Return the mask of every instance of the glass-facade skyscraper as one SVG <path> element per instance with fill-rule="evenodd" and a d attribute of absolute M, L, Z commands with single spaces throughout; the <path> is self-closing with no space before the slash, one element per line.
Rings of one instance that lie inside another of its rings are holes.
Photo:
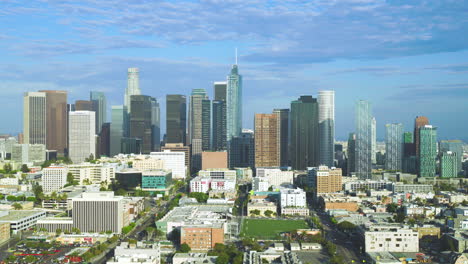
<path fill-rule="evenodd" d="M 419 132 L 419 164 L 418 162 L 419 168 L 419 177 L 435 177 L 436 171 L 437 147 L 437 128 L 429 125 L 424 126 L 420 127 Z"/>
<path fill-rule="evenodd" d="M 95 117 L 96 127 L 96 134 L 100 133 L 102 129 L 102 125 L 107 122 L 107 105 L 106 98 L 103 92 L 91 91 L 90 94 L 90 100 L 92 103 L 92 111 L 94 111 L 96 115 Z"/>
<path fill-rule="evenodd" d="M 399 123 L 395 123 L 393 124 L 386 124 L 386 132 L 385 143 L 386 151 L 385 170 L 400 171 L 402 170 L 403 155 L 404 151 L 403 124 Z"/>
<path fill-rule="evenodd" d="M 229 157 L 229 168 L 254 168 L 255 156 L 254 136 L 254 132 L 249 130 L 243 130 L 240 136 L 232 138 L 228 153 Z"/>
<path fill-rule="evenodd" d="M 160 128 L 160 107 L 159 103 L 156 98 L 152 98 L 151 103 L 152 114 L 151 119 L 152 128 L 153 142 L 153 151 L 160 151 L 160 142 L 161 138 L 160 133 L 161 133 Z"/>
<path fill-rule="evenodd" d="M 357 170 L 355 170 L 356 160 L 355 154 L 356 148 L 356 134 L 354 133 L 350 133 L 348 138 L 347 153 L 348 158 L 347 163 L 347 175 L 350 176 Z"/>
<path fill-rule="evenodd" d="M 299 99 L 291 102 L 291 112 L 290 116 L 291 128 L 291 151 L 290 155 L 292 168 L 296 170 L 304 170 L 308 167 L 314 167 L 319 165 L 318 153 L 319 149 L 318 128 L 318 106 L 317 99 L 310 96 L 301 96 Z"/>
<path fill-rule="evenodd" d="M 226 132 L 227 142 L 229 142 L 232 137 L 241 135 L 242 125 L 242 77 L 239 73 L 237 64 L 233 65 L 230 73 L 227 78 L 226 101 Z"/>
<path fill-rule="evenodd" d="M 141 92 L 139 84 L 139 69 L 137 68 L 128 68 L 127 77 L 127 87 L 125 93 L 124 102 L 124 106 L 128 107 L 127 108 L 127 112 L 130 113 L 131 111 L 131 104 L 130 100 L 132 95 L 141 95 Z"/>
<path fill-rule="evenodd" d="M 144 95 L 132 95 L 130 99 L 132 109 L 130 113 L 130 137 L 132 138 L 141 139 L 141 152 L 144 154 L 149 154 L 153 149 L 153 136 L 152 113 L 153 109 L 152 109 L 154 98 Z"/>
<path fill-rule="evenodd" d="M 111 119 L 112 117 L 110 128 L 110 156 L 114 156 L 122 152 L 121 146 L 123 138 L 128 137 L 128 113 L 126 107 L 122 105 L 112 106 Z"/>
<path fill-rule="evenodd" d="M 334 119 L 335 121 L 334 91 L 319 91 L 318 98 L 319 115 L 318 119 L 319 125 L 319 159 L 320 165 L 325 165 L 329 167 L 334 167 L 334 148 L 335 126 Z"/>
<path fill-rule="evenodd" d="M 357 176 L 361 179 L 370 179 L 372 170 L 372 107 L 370 101 L 360 100 L 356 104 L 356 115 L 355 119 L 356 125 L 356 135 L 355 158 L 355 171 Z"/>
<path fill-rule="evenodd" d="M 278 115 L 279 117 L 279 122 L 280 128 L 279 126 L 280 134 L 280 166 L 285 167 L 289 166 L 289 117 L 290 113 L 289 109 L 275 109 L 274 108 L 273 113 Z"/>
<path fill-rule="evenodd" d="M 450 151 L 444 151 L 446 152 L 442 152 L 440 160 L 440 177 L 443 178 L 454 178 L 458 177 L 458 172 L 459 172 L 457 167 L 459 162 L 458 163 L 458 158 L 457 153 Z"/>
<path fill-rule="evenodd" d="M 462 171 L 463 150 L 463 142 L 459 140 L 441 140 L 439 144 L 439 151 L 442 152 L 446 152 L 450 151 L 451 152 L 456 153 L 457 159 L 456 157 L 457 162 L 457 166 L 458 172 Z"/>
<path fill-rule="evenodd" d="M 182 95 L 174 94 L 170 94 L 166 96 L 166 143 L 182 143 L 186 146 L 186 120 L 187 116 L 186 111 L 186 96 Z"/>
<path fill-rule="evenodd" d="M 226 142 L 227 138 L 226 133 L 226 100 L 227 82 L 214 82 L 214 99 L 212 103 L 212 149 L 216 151 L 219 150 L 226 150 L 227 148 Z"/>

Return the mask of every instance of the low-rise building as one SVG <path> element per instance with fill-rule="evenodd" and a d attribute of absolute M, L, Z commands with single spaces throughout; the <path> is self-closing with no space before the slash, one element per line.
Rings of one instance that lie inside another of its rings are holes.
<path fill-rule="evenodd" d="M 130 244 L 127 242 L 123 242 L 115 248 L 114 253 L 114 257 L 107 261 L 107 264 L 133 264 L 131 263 L 140 264 L 159 264 L 161 256 L 160 248 L 158 243 L 145 243 L 140 241 L 135 244 Z"/>
<path fill-rule="evenodd" d="M 1 244 L 6 241 L 10 239 L 10 223 L 4 222 L 5 223 L 0 223 L 0 244 Z"/>
<path fill-rule="evenodd" d="M 146 191 L 155 192 L 167 192 L 172 182 L 172 173 L 171 171 L 163 170 L 151 170 L 147 171 L 143 171 L 142 173 L 141 186 L 142 190 Z"/>
<path fill-rule="evenodd" d="M 427 184 L 406 184 L 399 182 L 395 183 L 393 183 L 392 187 L 392 191 L 395 193 L 433 193 L 433 185 Z"/>
<path fill-rule="evenodd" d="M 43 169 L 42 174 L 42 185 L 44 193 L 49 193 L 59 191 L 67 182 L 67 177 L 68 169 L 64 167 L 56 166 L 50 166 L 52 167 L 45 168 Z"/>
<path fill-rule="evenodd" d="M 385 226 L 371 225 L 369 229 L 365 231 L 364 235 L 365 239 L 365 252 L 419 252 L 419 237 L 418 232 L 410 229 L 403 228 L 399 226 Z"/>
<path fill-rule="evenodd" d="M 207 253 L 176 253 L 172 258 L 172 264 L 215 264 L 218 257 L 216 256 L 210 256 L 209 257 Z"/>
<path fill-rule="evenodd" d="M 25 210 L 13 210 L 11 211 L 0 211 L 0 223 L 9 223 L 11 232 L 15 234 L 20 231 L 29 229 L 36 225 L 36 222 L 40 219 L 46 217 L 46 211 L 32 210 L 27 211 Z"/>
<path fill-rule="evenodd" d="M 206 251 L 212 249 L 217 243 L 224 244 L 224 228 L 222 223 L 214 223 L 216 224 L 209 225 L 205 224 L 201 225 L 189 225 L 181 227 L 180 240 L 181 244 L 185 244 L 189 245 L 192 250 L 201 251 Z"/>
<path fill-rule="evenodd" d="M 317 194 L 324 193 L 333 193 L 341 191 L 343 189 L 342 184 L 342 172 L 341 168 L 333 168 L 335 167 L 330 168 L 326 166 L 320 166 L 318 167 L 308 168 L 308 185 L 314 189 Z"/>
<path fill-rule="evenodd" d="M 294 171 L 282 171 L 281 169 L 277 168 L 256 168 L 256 177 L 262 177 L 266 178 L 270 185 L 271 186 L 280 187 L 278 186 L 285 185 L 283 184 L 289 185 L 293 184 L 294 180 Z"/>
<path fill-rule="evenodd" d="M 359 208 L 358 201 L 359 203 L 359 198 L 357 197 L 353 197 L 338 195 L 326 194 L 328 195 L 321 195 L 318 200 L 319 206 L 325 210 L 325 211 L 337 209 L 341 209 L 353 212 L 356 212 Z"/>
<path fill-rule="evenodd" d="M 43 218 L 38 220 L 36 226 L 37 224 L 37 229 L 39 230 L 43 229 L 48 231 L 49 232 L 55 232 L 59 229 L 63 232 L 67 232 L 65 231 L 71 232 L 73 228 L 73 221 L 71 217 L 49 217 L 47 218 Z"/>

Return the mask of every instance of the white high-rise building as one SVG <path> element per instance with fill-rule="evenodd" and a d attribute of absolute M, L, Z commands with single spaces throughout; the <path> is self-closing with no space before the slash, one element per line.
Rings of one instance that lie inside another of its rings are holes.
<path fill-rule="evenodd" d="M 91 111 L 74 111 L 69 113 L 69 156 L 73 163 L 78 163 L 82 162 L 92 154 L 95 158 L 96 154 L 95 115 L 95 112 Z"/>
<path fill-rule="evenodd" d="M 334 91 L 319 91 L 318 98 L 318 104 L 319 110 L 318 114 L 319 126 L 319 159 L 320 165 L 325 165 L 331 168 L 334 164 L 334 152 L 335 122 L 335 110 L 334 99 L 335 95 Z"/>
<path fill-rule="evenodd" d="M 28 92 L 24 94 L 23 117 L 23 122 L 24 144 L 46 144 L 46 135 L 47 131 L 46 120 L 46 93 L 42 92 Z"/>
<path fill-rule="evenodd" d="M 242 128 L 242 76 L 239 74 L 237 62 L 232 67 L 231 71 L 227 78 L 226 101 L 227 99 L 226 116 L 226 130 L 227 142 L 231 141 L 232 137 L 240 136 Z"/>
<path fill-rule="evenodd" d="M 55 192 L 53 191 L 58 191 L 67 183 L 67 179 L 68 169 L 64 167 L 56 167 L 52 167 L 44 168 L 42 171 L 42 183 L 43 191 L 46 193 Z"/>
<path fill-rule="evenodd" d="M 121 233 L 124 223 L 124 215 L 123 196 L 114 196 L 114 192 L 84 192 L 80 198 L 73 198 L 73 226 L 77 228 L 82 232 L 102 232 L 111 231 L 115 233 Z"/>
<path fill-rule="evenodd" d="M 127 106 L 127 112 L 130 113 L 131 111 L 131 102 L 130 100 L 132 95 L 141 95 L 141 91 L 139 85 L 139 69 L 137 68 L 128 68 L 127 81 L 127 88 L 125 92 L 124 105 L 126 108 Z"/>
<path fill-rule="evenodd" d="M 371 126 L 371 156 L 372 164 L 376 164 L 377 162 L 376 154 L 377 150 L 376 131 L 376 121 L 375 117 L 372 117 Z"/>
<path fill-rule="evenodd" d="M 385 138 L 386 154 L 385 169 L 389 170 L 400 171 L 402 170 L 402 165 L 404 149 L 403 125 L 400 123 L 395 123 L 393 124 L 386 124 L 386 140 Z"/>
<path fill-rule="evenodd" d="M 185 153 L 183 152 L 173 152 L 169 150 L 165 150 L 162 152 L 151 152 L 150 154 L 151 158 L 162 160 L 164 163 L 164 169 L 167 170 L 171 170 L 172 172 L 172 178 L 175 179 L 185 179 L 187 168 L 185 165 Z"/>

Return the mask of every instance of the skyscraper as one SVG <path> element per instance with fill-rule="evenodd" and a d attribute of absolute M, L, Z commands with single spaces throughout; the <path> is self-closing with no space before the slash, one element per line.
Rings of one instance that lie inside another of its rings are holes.
<path fill-rule="evenodd" d="M 110 127 L 111 123 L 104 123 L 103 122 L 101 131 L 99 134 L 99 154 L 103 156 L 109 157 L 110 155 Z"/>
<path fill-rule="evenodd" d="M 212 132 L 213 140 L 212 145 L 213 150 L 227 150 L 226 143 L 227 138 L 226 133 L 226 96 L 227 82 L 214 82 L 214 99 L 212 103 L 212 112 L 213 110 L 212 119 Z"/>
<path fill-rule="evenodd" d="M 355 159 L 355 171 L 357 176 L 361 179 L 367 179 L 371 178 L 372 164 L 372 107 L 370 102 L 363 100 L 359 100 L 356 104 L 356 116 L 355 120 L 356 124 L 356 136 Z"/>
<path fill-rule="evenodd" d="M 348 158 L 347 165 L 347 174 L 348 176 L 352 176 L 352 173 L 356 172 L 356 134 L 354 133 L 350 133 L 349 135 L 347 147 L 347 154 Z"/>
<path fill-rule="evenodd" d="M 207 99 L 206 100 L 202 100 L 202 148 L 205 152 L 205 150 L 210 150 L 211 136 L 211 100 Z"/>
<path fill-rule="evenodd" d="M 229 157 L 229 168 L 254 168 L 254 164 L 255 160 L 254 132 L 250 130 L 243 130 L 240 136 L 232 138 L 228 153 Z"/>
<path fill-rule="evenodd" d="M 289 109 L 275 109 L 274 108 L 273 113 L 278 115 L 279 116 L 280 134 L 280 166 L 285 167 L 289 166 L 289 116 L 290 112 Z"/>
<path fill-rule="evenodd" d="M 242 128 L 242 76 L 238 72 L 238 68 L 237 64 L 233 65 L 230 73 L 227 78 L 226 101 L 226 130 L 227 142 L 229 142 L 232 137 L 240 135 Z"/>
<path fill-rule="evenodd" d="M 377 152 L 376 131 L 377 126 L 375 117 L 372 117 L 371 124 L 371 158 L 372 164 L 377 164 Z"/>
<path fill-rule="evenodd" d="M 96 158 L 96 146 L 95 123 L 95 113 L 92 111 L 77 111 L 69 113 L 69 127 L 70 131 L 69 136 L 69 156 L 73 163 L 80 163 L 85 161 L 85 159 L 92 155 Z"/>
<path fill-rule="evenodd" d="M 419 148 L 420 144 L 420 128 L 426 125 L 429 125 L 429 121 L 427 117 L 423 116 L 417 116 L 415 120 L 414 135 L 415 152 L 417 157 L 419 157 L 420 152 Z"/>
<path fill-rule="evenodd" d="M 329 167 L 334 167 L 334 142 L 335 126 L 334 122 L 335 118 L 334 109 L 334 91 L 319 91 L 318 97 L 319 117 L 318 116 L 319 124 L 319 161 L 321 165 L 325 165 Z"/>
<path fill-rule="evenodd" d="M 280 122 L 280 118 L 278 114 L 255 114 L 255 167 L 279 167 L 281 162 L 280 156 L 281 152 L 281 140 L 280 133 L 281 129 Z"/>
<path fill-rule="evenodd" d="M 189 110 L 189 133 L 190 145 L 193 139 L 198 139 L 202 140 L 202 150 L 208 150 L 210 143 L 209 139 L 209 135 L 206 136 L 207 130 L 209 134 L 210 124 L 210 103 L 205 89 L 193 89 L 190 97 Z M 206 140 L 203 142 L 203 134 Z"/>
<path fill-rule="evenodd" d="M 186 144 L 186 97 L 183 95 L 178 95 L 167 95 L 166 98 L 166 143 L 181 143 Z"/>
<path fill-rule="evenodd" d="M 128 137 L 128 113 L 126 107 L 122 105 L 112 106 L 112 119 L 110 127 L 110 156 L 114 156 L 122 152 L 121 146 L 122 142 L 122 138 Z"/>
<path fill-rule="evenodd" d="M 457 167 L 457 174 L 459 173 L 458 172 L 462 171 L 463 149 L 463 142 L 459 140 L 441 140 L 439 146 L 439 151 L 442 152 L 451 152 L 456 153 Z"/>
<path fill-rule="evenodd" d="M 77 100 L 75 103 L 75 111 L 94 111 L 93 107 L 93 103 L 91 101 L 85 100 Z"/>
<path fill-rule="evenodd" d="M 403 126 L 401 123 L 395 124 L 386 124 L 386 136 L 385 140 L 386 152 L 385 169 L 389 170 L 398 171 L 402 171 L 402 165 L 404 149 Z"/>
<path fill-rule="evenodd" d="M 155 99 L 157 98 L 152 98 L 151 102 L 152 108 L 151 106 L 152 112 L 152 119 L 151 123 L 152 125 L 153 145 L 153 151 L 160 151 L 160 139 L 161 141 L 160 132 L 160 109 L 159 102 Z"/>
<path fill-rule="evenodd" d="M 67 91 L 46 90 L 38 91 L 46 93 L 46 127 L 47 134 L 46 145 L 46 150 L 56 150 L 59 155 L 64 155 L 68 154 L 68 123 L 67 100 Z"/>
<path fill-rule="evenodd" d="M 419 128 L 418 137 L 419 135 L 419 177 L 435 177 L 436 170 L 437 148 L 437 128 L 429 125 L 426 125 Z"/>
<path fill-rule="evenodd" d="M 290 155 L 292 168 L 296 170 L 304 170 L 308 167 L 317 167 L 319 162 L 318 157 L 319 144 L 318 139 L 318 105 L 317 100 L 311 96 L 301 96 L 299 99 L 291 102 L 291 113 L 290 117 L 291 127 L 291 151 Z"/>
<path fill-rule="evenodd" d="M 128 68 L 127 79 L 127 87 L 125 93 L 124 102 L 124 106 L 128 107 L 127 108 L 127 112 L 130 113 L 131 111 L 131 96 L 134 95 L 141 95 L 141 91 L 139 85 L 139 69 L 137 68 Z"/>
<path fill-rule="evenodd" d="M 152 119 L 152 112 L 153 98 L 149 96 L 143 95 L 133 95 L 130 97 L 131 107 L 132 109 L 130 113 L 130 138 L 137 138 L 142 140 L 141 145 L 141 152 L 145 154 L 149 154 L 153 150 Z"/>
<path fill-rule="evenodd" d="M 41 92 L 28 92 L 24 94 L 23 118 L 23 122 L 24 144 L 41 144 L 45 145 L 47 137 L 46 114 L 46 94 Z"/>
<path fill-rule="evenodd" d="M 107 103 L 106 98 L 103 92 L 94 91 L 90 91 L 90 99 L 92 103 L 92 108 L 94 112 L 95 110 L 96 116 L 96 134 L 100 133 L 102 129 L 102 125 L 107 122 Z"/>
<path fill-rule="evenodd" d="M 458 176 L 458 172 L 459 172 L 457 167 L 458 165 L 458 156 L 456 152 L 448 151 L 446 151 L 441 153 L 440 164 L 440 177 L 443 178 L 455 178 Z"/>

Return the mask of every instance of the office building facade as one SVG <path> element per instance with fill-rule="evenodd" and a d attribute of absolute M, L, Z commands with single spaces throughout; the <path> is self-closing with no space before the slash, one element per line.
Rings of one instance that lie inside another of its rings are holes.
<path fill-rule="evenodd" d="M 186 97 L 183 95 L 176 95 L 167 95 L 166 98 L 166 143 L 181 143 L 186 144 Z"/>
<path fill-rule="evenodd" d="M 229 168 L 255 168 L 255 147 L 254 132 L 250 131 L 244 130 L 239 137 L 233 137 L 231 141 L 228 146 L 229 148 L 228 152 L 229 160 Z"/>
<path fill-rule="evenodd" d="M 236 137 L 240 135 L 242 130 L 242 77 L 239 73 L 237 64 L 233 65 L 230 73 L 227 78 L 226 99 L 226 130 L 227 142 L 231 141 L 232 137 Z"/>
<path fill-rule="evenodd" d="M 281 128 L 280 119 L 279 115 L 275 114 L 255 114 L 255 167 L 279 167 L 281 164 L 281 160 L 280 156 L 281 152 L 281 139 L 280 134 Z"/>
<path fill-rule="evenodd" d="M 49 150 L 56 150 L 58 154 L 62 156 L 68 154 L 68 123 L 67 100 L 67 91 L 46 90 L 42 90 L 38 92 L 46 92 L 46 132 L 47 130 L 46 149 Z"/>
<path fill-rule="evenodd" d="M 92 111 L 95 111 L 96 115 L 96 134 L 98 134 L 101 132 L 103 124 L 107 122 L 107 103 L 106 98 L 103 92 L 94 91 L 90 91 L 90 99 L 92 103 Z"/>
<path fill-rule="evenodd" d="M 144 95 L 132 95 L 130 98 L 131 107 L 130 118 L 130 138 L 137 138 L 141 140 L 141 152 L 145 154 L 149 154 L 153 149 L 153 140 L 152 111 L 152 107 L 154 98 Z"/>
<path fill-rule="evenodd" d="M 289 109 L 275 109 L 274 108 L 273 113 L 278 115 L 279 119 L 280 147 L 280 166 L 285 167 L 289 166 L 289 116 L 290 112 Z"/>
<path fill-rule="evenodd" d="M 419 129 L 418 135 L 419 139 L 419 160 L 418 164 L 419 168 L 419 177 L 435 177 L 436 171 L 437 147 L 437 128 L 429 125 L 425 125 Z"/>
<path fill-rule="evenodd" d="M 367 179 L 371 178 L 372 164 L 372 107 L 370 102 L 363 100 L 361 100 L 356 103 L 356 115 L 355 119 L 356 125 L 356 132 L 355 155 L 355 171 L 357 176 L 361 179 Z"/>
<path fill-rule="evenodd" d="M 291 102 L 291 113 L 290 117 L 291 121 L 291 151 L 290 155 L 292 168 L 296 170 L 304 170 L 308 167 L 313 167 L 318 165 L 319 161 L 318 156 L 319 150 L 318 127 L 318 106 L 317 99 L 310 96 L 301 96 L 298 100 Z"/>
<path fill-rule="evenodd" d="M 24 102 L 23 109 L 23 124 L 24 144 L 46 144 L 47 136 L 46 105 L 46 94 L 42 92 L 26 92 L 23 98 Z"/>
<path fill-rule="evenodd" d="M 74 163 L 79 163 L 84 161 L 91 156 L 96 157 L 96 146 L 95 123 L 95 112 L 91 111 L 75 111 L 69 113 L 69 157 Z"/>
<path fill-rule="evenodd" d="M 125 92 L 124 101 L 124 105 L 126 108 L 128 113 L 130 114 L 131 110 L 131 96 L 134 95 L 141 95 L 141 92 L 139 84 L 139 69 L 137 68 L 128 68 L 127 75 L 127 87 Z"/>
<path fill-rule="evenodd" d="M 318 105 L 319 109 L 318 113 L 319 131 L 319 164 L 324 165 L 331 167 L 334 165 L 334 148 L 335 126 L 335 109 L 334 98 L 335 94 L 334 91 L 319 91 L 318 98 Z"/>
<path fill-rule="evenodd" d="M 126 107 L 122 105 L 112 106 L 112 120 L 110 126 L 110 156 L 114 156 L 122 152 L 121 146 L 123 138 L 128 136 L 128 113 Z"/>
<path fill-rule="evenodd" d="M 397 124 L 386 124 L 386 136 L 385 140 L 386 152 L 385 169 L 395 171 L 402 171 L 402 165 L 404 150 L 403 125 L 400 123 Z"/>

